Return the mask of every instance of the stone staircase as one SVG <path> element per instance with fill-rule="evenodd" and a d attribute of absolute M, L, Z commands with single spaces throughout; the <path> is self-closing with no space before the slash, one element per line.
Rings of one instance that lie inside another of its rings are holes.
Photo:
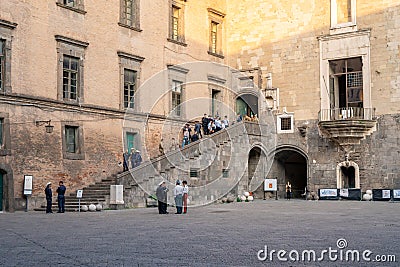
<path fill-rule="evenodd" d="M 115 185 L 116 181 L 116 176 L 108 178 L 84 188 L 83 187 L 83 192 L 82 197 L 80 201 L 81 206 L 85 205 L 89 206 L 91 204 L 101 204 L 103 208 L 109 208 L 110 189 L 110 185 Z M 79 207 L 79 202 L 76 196 L 76 192 L 71 192 L 65 196 L 65 208 L 66 212 L 71 212 L 78 211 Z M 58 207 L 57 198 L 56 187 L 53 190 L 53 203 L 52 208 L 53 212 L 58 211 Z M 34 209 L 37 211 L 46 211 L 46 205 L 43 205 L 39 208 Z"/>
<path fill-rule="evenodd" d="M 171 190 L 168 194 L 168 203 L 174 203 L 172 189 L 174 188 L 176 179 L 187 180 L 190 188 L 189 201 L 189 206 L 209 204 L 225 196 L 229 193 L 236 194 L 244 190 L 245 186 L 247 187 L 247 174 L 248 154 L 251 148 L 252 138 L 256 137 L 258 142 L 263 142 L 267 144 L 272 138 L 267 139 L 268 133 L 268 129 L 264 135 L 261 130 L 262 126 L 256 123 L 242 122 L 233 125 L 212 135 L 206 137 L 187 146 L 183 149 L 172 151 L 151 161 L 142 163 L 142 165 L 136 168 L 117 176 L 117 184 L 124 185 L 124 197 L 125 207 L 145 207 L 148 196 L 154 195 L 158 184 L 162 181 L 167 181 L 167 187 Z"/>

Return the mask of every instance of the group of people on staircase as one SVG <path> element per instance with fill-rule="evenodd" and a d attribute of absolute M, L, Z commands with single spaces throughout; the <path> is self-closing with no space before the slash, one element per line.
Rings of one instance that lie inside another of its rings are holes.
<path fill-rule="evenodd" d="M 176 185 L 173 191 L 176 209 L 176 214 L 186 214 L 187 212 L 188 198 L 189 188 L 187 184 L 187 181 L 183 181 L 177 180 Z M 159 185 L 156 191 L 156 195 L 158 202 L 158 208 L 159 214 L 168 214 L 167 207 L 168 206 L 167 199 L 167 192 L 169 191 L 167 187 L 166 186 L 166 182 L 162 181 Z"/>
<path fill-rule="evenodd" d="M 126 150 L 123 154 L 123 170 L 124 172 L 129 170 L 129 162 L 130 164 L 132 169 L 137 167 L 141 164 L 142 160 L 142 158 L 139 150 L 135 149 L 136 148 L 131 148 L 131 150 L 130 154 L 128 150 Z"/>

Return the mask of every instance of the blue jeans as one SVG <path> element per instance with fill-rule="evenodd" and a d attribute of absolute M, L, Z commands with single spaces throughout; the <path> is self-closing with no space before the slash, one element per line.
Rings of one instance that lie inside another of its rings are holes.
<path fill-rule="evenodd" d="M 58 212 L 65 212 L 65 199 L 64 195 L 59 195 L 58 198 Z"/>
<path fill-rule="evenodd" d="M 179 195 L 175 196 L 175 202 L 178 215 L 179 214 L 183 213 L 182 212 L 183 201 L 183 197 L 182 195 Z"/>

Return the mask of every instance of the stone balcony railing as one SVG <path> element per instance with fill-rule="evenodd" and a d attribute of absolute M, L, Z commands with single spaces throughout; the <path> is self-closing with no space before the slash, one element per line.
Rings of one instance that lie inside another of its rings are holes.
<path fill-rule="evenodd" d="M 337 108 L 321 110 L 319 114 L 319 127 L 322 133 L 331 139 L 335 141 L 341 146 L 345 146 L 357 144 L 363 139 L 374 131 L 376 126 L 375 109 L 371 108 L 360 108 L 350 107 L 348 108 Z"/>

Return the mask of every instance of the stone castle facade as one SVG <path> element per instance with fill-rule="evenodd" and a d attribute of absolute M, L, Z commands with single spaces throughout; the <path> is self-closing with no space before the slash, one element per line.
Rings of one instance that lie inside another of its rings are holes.
<path fill-rule="evenodd" d="M 25 204 L 23 192 L 25 175 L 33 175 L 33 187 L 29 205 L 37 207 L 44 203 L 44 184 L 64 180 L 70 192 L 118 174 L 123 151 L 135 148 L 141 151 L 146 161 L 160 156 L 160 144 L 166 152 L 175 149 L 181 138 L 180 129 L 188 121 L 199 120 L 204 113 L 229 117 L 234 122 L 237 112 L 246 115 L 258 114 L 260 125 L 274 128 L 274 147 L 262 141 L 250 143 L 244 162 L 243 189 L 257 190 L 248 186 L 255 176 L 277 178 L 280 190 L 289 179 L 298 197 L 306 188 L 314 191 L 320 188 L 400 188 L 400 85 L 399 54 L 400 34 L 397 29 L 400 18 L 400 3 L 386 0 L 365 2 L 353 0 L 310 1 L 306 3 L 293 1 L 283 3 L 267 0 L 219 1 L 163 0 L 151 1 L 134 0 L 106 1 L 83 0 L 25 1 L 2 1 L 0 9 L 0 210 L 10 211 L 23 209 Z"/>

